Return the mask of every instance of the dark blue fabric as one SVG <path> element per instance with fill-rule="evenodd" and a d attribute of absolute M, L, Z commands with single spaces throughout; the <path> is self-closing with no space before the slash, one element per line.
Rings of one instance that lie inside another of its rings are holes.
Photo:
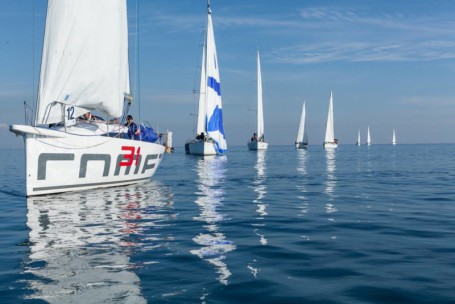
<path fill-rule="evenodd" d="M 219 108 L 218 105 L 217 105 L 207 125 L 207 132 L 211 132 L 218 131 L 222 134 L 224 135 L 225 134 L 224 131 L 222 113 L 222 109 Z"/>
<path fill-rule="evenodd" d="M 159 136 L 156 133 L 152 127 L 147 127 L 143 125 L 142 124 L 140 128 L 141 132 L 141 137 L 142 141 L 150 142 L 154 142 L 158 140 Z"/>
<path fill-rule="evenodd" d="M 208 77 L 208 81 L 207 85 L 211 88 L 216 91 L 218 96 L 221 96 L 221 91 L 220 84 L 216 79 L 212 77 Z"/>

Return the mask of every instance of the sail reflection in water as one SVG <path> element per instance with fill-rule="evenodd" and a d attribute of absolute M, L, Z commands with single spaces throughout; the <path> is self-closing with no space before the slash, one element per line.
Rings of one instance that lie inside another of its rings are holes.
<path fill-rule="evenodd" d="M 327 176 L 326 183 L 325 192 L 329 197 L 328 201 L 326 205 L 326 213 L 331 214 L 337 211 L 333 203 L 335 196 L 334 194 L 337 181 L 335 176 L 336 164 L 336 150 L 327 150 L 326 153 Z M 329 218 L 329 220 L 333 221 L 333 218 Z"/>
<path fill-rule="evenodd" d="M 216 157 L 206 157 L 198 160 L 196 166 L 196 171 L 198 176 L 197 185 L 198 189 L 196 203 L 200 208 L 201 213 L 198 217 L 194 217 L 195 220 L 204 222 L 205 233 L 202 233 L 193 238 L 194 242 L 202 247 L 201 248 L 189 251 L 193 254 L 215 266 L 219 275 L 218 279 L 221 284 L 228 285 L 228 278 L 232 275 L 224 261 L 226 257 L 225 254 L 237 248 L 231 241 L 227 240 L 224 234 L 219 231 L 218 223 L 224 220 L 223 214 L 217 210 L 223 205 L 224 193 L 223 187 L 226 168 L 226 156 Z"/>
<path fill-rule="evenodd" d="M 306 215 L 309 211 L 309 205 L 307 195 L 308 190 L 306 186 L 308 182 L 307 166 L 308 152 L 306 149 L 297 149 L 298 157 L 298 164 L 297 171 L 301 177 L 300 181 L 297 185 L 298 193 L 298 199 L 304 203 L 300 206 L 301 212 L 301 216 Z"/>
<path fill-rule="evenodd" d="M 265 226 L 264 219 L 264 217 L 268 215 L 267 210 L 266 211 L 267 206 L 264 202 L 264 199 L 267 193 L 267 188 L 265 183 L 266 179 L 266 151 L 257 151 L 257 159 L 255 167 L 256 171 L 256 177 L 254 180 L 252 186 L 255 193 L 256 191 L 256 197 L 253 202 L 258 206 L 256 211 L 258 215 L 256 218 L 256 222 L 251 225 L 258 227 L 254 231 L 260 238 L 260 243 L 265 246 L 268 242 L 264 235 L 259 233 L 259 227 Z"/>
<path fill-rule="evenodd" d="M 143 234 L 149 226 L 153 226 L 154 231 L 166 225 L 164 221 L 172 216 L 173 200 L 168 188 L 153 182 L 125 187 L 31 198 L 27 198 L 27 224 L 30 229 L 29 235 L 30 253 L 24 272 L 33 276 L 27 281 L 28 287 L 32 292 L 27 298 L 44 300 L 50 303 L 108 303 L 118 301 L 136 303 L 145 303 L 146 301 L 141 294 L 139 278 L 133 270 L 139 267 L 130 261 L 130 256 L 136 246 L 150 250 L 148 244 L 150 236 Z M 153 235 L 154 247 L 161 237 Z"/>

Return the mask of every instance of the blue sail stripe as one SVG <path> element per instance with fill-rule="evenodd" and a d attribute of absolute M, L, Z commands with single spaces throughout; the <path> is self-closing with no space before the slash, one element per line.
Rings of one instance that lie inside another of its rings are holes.
<path fill-rule="evenodd" d="M 213 77 L 209 76 L 211 77 L 208 77 L 207 82 L 208 87 L 209 87 L 216 91 L 218 96 L 221 96 L 221 86 L 219 82 Z"/>

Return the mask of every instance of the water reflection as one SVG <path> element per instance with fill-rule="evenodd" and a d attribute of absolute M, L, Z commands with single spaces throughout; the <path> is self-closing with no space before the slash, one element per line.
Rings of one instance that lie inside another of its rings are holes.
<path fill-rule="evenodd" d="M 327 214 L 331 214 L 337 211 L 333 203 L 335 196 L 335 190 L 337 181 L 335 176 L 336 166 L 336 154 L 335 150 L 326 150 L 326 163 L 327 167 L 326 182 L 325 193 L 329 196 L 328 201 L 325 207 Z M 329 218 L 329 220 L 333 220 L 333 218 Z"/>
<path fill-rule="evenodd" d="M 297 170 L 301 178 L 300 182 L 297 184 L 298 194 L 298 199 L 304 203 L 300 206 L 301 212 L 300 216 L 305 216 L 309 211 L 308 197 L 306 196 L 308 191 L 306 185 L 308 176 L 307 171 L 307 167 L 308 151 L 305 149 L 297 149 L 298 157 L 298 163 Z"/>
<path fill-rule="evenodd" d="M 29 235 L 30 253 L 24 267 L 24 272 L 33 276 L 27 282 L 28 287 L 32 292 L 26 299 L 40 299 L 50 303 L 107 303 L 119 301 L 137 303 L 145 303 L 140 287 L 140 280 L 134 270 L 142 266 L 131 262 L 130 257 L 134 250 L 151 250 L 160 246 L 160 241 L 167 239 L 159 234 L 159 229 L 168 225 L 166 221 L 173 217 L 173 198 L 169 188 L 154 182 L 124 187 L 48 196 L 27 199 L 27 224 L 30 230 Z M 148 235 L 147 231 L 153 227 L 154 235 Z"/>
<path fill-rule="evenodd" d="M 226 156 L 221 157 L 206 157 L 197 160 L 196 171 L 198 176 L 197 185 L 198 189 L 196 203 L 200 208 L 200 215 L 193 219 L 204 222 L 205 233 L 202 233 L 193 238 L 193 241 L 202 247 L 198 249 L 189 251 L 193 254 L 215 266 L 219 275 L 218 280 L 222 284 L 227 285 L 231 274 L 225 261 L 225 254 L 235 249 L 235 245 L 230 241 L 226 239 L 225 235 L 220 231 L 218 223 L 224 221 L 224 215 L 219 212 L 219 208 L 223 206 L 224 192 L 223 186 L 226 168 Z"/>
<path fill-rule="evenodd" d="M 265 227 L 264 217 L 268 215 L 267 210 L 266 211 L 267 206 L 264 202 L 264 199 L 267 193 L 266 178 L 266 151 L 257 151 L 257 159 L 255 167 L 256 171 L 256 176 L 252 184 L 253 189 L 256 194 L 256 197 L 253 201 L 257 207 L 256 211 L 257 215 L 256 220 L 252 225 L 257 227 L 254 231 L 259 238 L 259 243 L 265 246 L 268 242 L 264 235 L 260 233 L 260 227 Z"/>

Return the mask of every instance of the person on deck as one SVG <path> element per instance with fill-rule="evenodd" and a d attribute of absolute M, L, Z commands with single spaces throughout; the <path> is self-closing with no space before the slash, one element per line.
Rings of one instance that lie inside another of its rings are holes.
<path fill-rule="evenodd" d="M 124 126 L 128 127 L 128 136 L 130 139 L 139 140 L 140 138 L 140 130 L 137 125 L 133 120 L 133 119 L 132 115 L 128 115 L 127 118 L 127 122 Z"/>
<path fill-rule="evenodd" d="M 196 136 L 197 141 L 198 140 L 200 140 L 204 141 L 205 140 L 205 136 L 204 132 L 201 132 L 201 134 Z"/>
<path fill-rule="evenodd" d="M 84 113 L 82 116 L 79 117 L 80 120 L 84 120 L 88 121 L 91 120 L 95 120 L 95 116 L 94 116 L 89 112 Z"/>

